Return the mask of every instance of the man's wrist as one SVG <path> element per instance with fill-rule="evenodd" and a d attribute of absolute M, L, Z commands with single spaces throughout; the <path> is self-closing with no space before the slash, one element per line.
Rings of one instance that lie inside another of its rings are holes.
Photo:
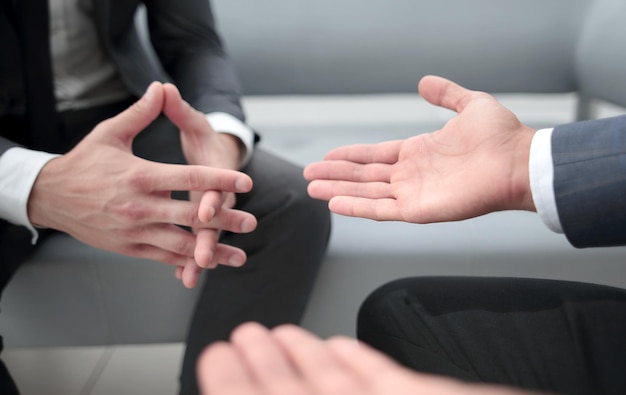
<path fill-rule="evenodd" d="M 206 115 L 207 120 L 215 132 L 232 136 L 238 138 L 240 156 L 240 168 L 245 166 L 250 159 L 254 148 L 255 135 L 251 128 L 246 125 L 240 120 L 229 114 L 220 112 L 212 113 Z"/>
<path fill-rule="evenodd" d="M 218 137 L 222 142 L 225 146 L 226 151 L 232 153 L 232 157 L 236 158 L 236 163 L 232 167 L 232 169 L 237 169 L 241 168 L 244 158 L 245 158 L 247 149 L 239 137 L 228 133 L 222 132 L 223 133 L 218 133 Z"/>

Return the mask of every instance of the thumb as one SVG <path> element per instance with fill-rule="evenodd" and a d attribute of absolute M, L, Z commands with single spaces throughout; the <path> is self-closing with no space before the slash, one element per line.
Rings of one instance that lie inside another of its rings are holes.
<path fill-rule="evenodd" d="M 195 109 L 187 102 L 183 99 L 178 89 L 172 83 L 167 83 L 163 85 L 164 97 L 163 112 L 171 122 L 177 126 L 182 133 L 190 133 L 196 131 L 204 131 L 208 125 L 205 115 Z"/>
<path fill-rule="evenodd" d="M 460 113 L 475 96 L 478 92 L 469 90 L 447 79 L 441 77 L 429 75 L 422 78 L 419 83 L 418 88 L 420 95 L 426 100 L 432 104 Z"/>
<path fill-rule="evenodd" d="M 142 97 L 131 106 L 124 111 L 113 117 L 106 120 L 99 125 L 99 128 L 106 130 L 107 137 L 118 139 L 126 146 L 130 145 L 135 137 L 159 116 L 163 108 L 164 99 L 163 86 L 160 82 L 152 82 Z"/>

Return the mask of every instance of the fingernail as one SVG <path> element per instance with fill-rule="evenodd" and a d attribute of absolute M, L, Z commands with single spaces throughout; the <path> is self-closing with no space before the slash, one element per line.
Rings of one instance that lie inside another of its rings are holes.
<path fill-rule="evenodd" d="M 248 184 L 247 179 L 242 178 L 238 178 L 235 183 L 235 187 L 237 190 L 238 191 L 247 191 L 248 189 Z"/>
<path fill-rule="evenodd" d="M 229 258 L 228 262 L 230 266 L 234 266 L 237 267 L 243 265 L 245 261 L 241 256 L 237 255 L 234 255 Z"/>
<path fill-rule="evenodd" d="M 206 214 L 206 218 L 204 220 L 201 218 L 199 218 L 201 222 L 206 223 L 208 223 L 215 215 L 216 211 L 214 207 L 209 207 Z"/>
<path fill-rule="evenodd" d="M 246 233 L 250 232 L 255 229 L 255 225 L 254 221 L 250 220 L 251 219 L 247 219 L 243 221 L 241 225 L 241 231 L 242 233 Z"/>

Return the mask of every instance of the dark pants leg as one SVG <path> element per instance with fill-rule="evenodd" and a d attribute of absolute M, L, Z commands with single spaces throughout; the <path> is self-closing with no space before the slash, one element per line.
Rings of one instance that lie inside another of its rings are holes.
<path fill-rule="evenodd" d="M 460 277 L 423 277 L 394 281 L 373 292 L 362 305 L 358 321 L 358 337 L 407 366 L 420 371 L 449 376 L 468 381 L 506 384 L 528 389 L 535 389 L 567 394 L 626 394 L 626 290 L 604 286 L 572 282 L 528 279 Z"/>
<path fill-rule="evenodd" d="M 226 340 L 237 325 L 249 321 L 256 321 L 270 327 L 284 323 L 298 323 L 303 314 L 321 262 L 325 253 L 330 233 L 330 215 L 325 202 L 311 199 L 306 192 L 307 184 L 303 177 L 301 168 L 261 149 L 257 148 L 244 171 L 253 179 L 254 185 L 250 193 L 237 195 L 236 208 L 252 213 L 258 220 L 257 230 L 248 234 L 223 233 L 220 241 L 244 249 L 248 258 L 246 264 L 240 268 L 219 267 L 204 273 L 202 281 L 198 286 L 202 287 L 189 328 L 181 375 L 181 394 L 197 394 L 198 390 L 195 371 L 197 358 L 207 345 L 218 340 Z M 178 131 L 162 119 L 147 131 L 141 133 L 135 141 L 135 152 L 139 155 L 151 159 L 176 163 L 184 163 L 181 152 Z"/>
<path fill-rule="evenodd" d="M 325 202 L 311 200 L 306 193 L 306 183 L 302 176 L 302 169 L 284 161 L 261 150 L 257 150 L 245 171 L 254 179 L 254 189 L 249 193 L 238 197 L 237 207 L 255 214 L 259 227 L 253 232 L 245 235 L 225 234 L 222 241 L 242 248 L 248 255 L 247 263 L 241 268 L 220 267 L 205 274 L 203 287 L 190 328 L 181 378 L 181 394 L 198 394 L 195 372 L 196 360 L 200 353 L 209 343 L 219 340 L 227 340 L 231 332 L 238 324 L 248 321 L 257 321 L 269 327 L 284 323 L 298 323 L 302 316 L 321 261 L 325 252 L 330 230 L 330 218 Z"/>

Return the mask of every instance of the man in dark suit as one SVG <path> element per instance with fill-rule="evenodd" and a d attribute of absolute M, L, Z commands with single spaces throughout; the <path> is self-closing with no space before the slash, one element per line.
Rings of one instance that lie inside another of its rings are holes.
<path fill-rule="evenodd" d="M 320 340 L 301 329 L 285 325 L 270 331 L 255 324 L 245 324 L 235 331 L 230 342 L 210 345 L 199 364 L 201 384 L 206 393 L 217 395 L 303 393 L 326 395 L 348 392 L 352 395 L 419 394 L 457 395 L 484 394 L 512 395 L 531 390 L 568 394 L 626 394 L 626 289 L 576 282 L 535 279 L 485 277 L 420 277 L 396 280 L 374 291 L 361 306 L 357 327 L 358 339 L 394 358 L 395 362 L 369 347 L 351 347 L 344 339 Z M 575 247 L 626 246 L 626 115 L 571 124 L 537 131 L 523 124 L 489 94 L 468 90 L 443 78 L 428 76 L 419 83 L 420 94 L 429 102 L 459 113 L 440 130 L 399 141 L 341 147 L 328 153 L 323 162 L 309 164 L 305 170 L 311 196 L 329 201 L 332 212 L 373 219 L 426 223 L 461 220 L 501 210 L 536 210 L 549 228 L 563 233 Z"/>
<path fill-rule="evenodd" d="M 189 332 L 182 377 L 181 393 L 196 393 L 195 364 L 198 352 L 209 342 L 225 338 L 238 323 L 253 319 L 270 325 L 299 321 L 328 241 L 330 222 L 325 205 L 308 197 L 300 168 L 254 146 L 259 137 L 245 124 L 237 79 L 216 31 L 209 2 L 202 0 L 179 1 L 163 0 L 145 2 L 151 48 L 145 46 L 137 29 L 135 15 L 142 2 L 135 0 L 24 0 L 3 2 L 0 8 L 0 51 L 4 54 L 0 72 L 0 287 L 4 287 L 21 262 L 53 231 L 63 231 L 95 247 L 175 265 L 175 273 L 187 287 L 194 287 L 203 268 L 217 268 L 207 273 Z M 3 394 L 15 390 L 3 365 L 0 370 Z"/>

